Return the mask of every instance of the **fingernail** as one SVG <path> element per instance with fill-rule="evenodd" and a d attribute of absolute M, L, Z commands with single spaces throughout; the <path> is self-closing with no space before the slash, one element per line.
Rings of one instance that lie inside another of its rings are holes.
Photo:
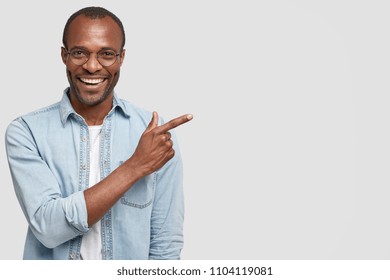
<path fill-rule="evenodd" d="M 187 119 L 190 120 L 193 118 L 193 115 L 189 114 L 188 116 L 187 114 Z"/>

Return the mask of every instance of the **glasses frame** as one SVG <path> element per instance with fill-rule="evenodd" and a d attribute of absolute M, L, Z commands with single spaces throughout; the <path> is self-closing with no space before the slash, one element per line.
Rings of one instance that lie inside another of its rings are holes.
<path fill-rule="evenodd" d="M 121 53 L 117 53 L 113 50 L 112 49 L 108 49 L 106 50 L 102 50 L 96 53 L 95 52 L 95 57 L 99 64 L 104 67 L 108 67 L 113 65 L 118 61 L 118 57 L 119 57 Z M 100 52 L 109 51 L 107 50 L 113 51 L 115 54 L 115 58 L 112 63 L 113 64 L 107 65 L 102 64 L 100 60 L 99 59 L 99 54 Z M 81 64 L 78 64 L 73 61 L 71 53 L 72 49 L 69 52 L 64 46 L 63 48 L 67 56 L 67 61 L 70 57 L 70 60 L 74 65 L 81 66 L 88 62 L 93 52 L 89 52 L 89 51 L 83 49 L 84 52 L 88 54 L 85 62 Z"/>

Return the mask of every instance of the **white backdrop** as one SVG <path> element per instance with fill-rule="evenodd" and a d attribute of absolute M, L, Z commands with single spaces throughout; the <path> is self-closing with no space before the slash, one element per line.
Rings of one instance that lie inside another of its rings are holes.
<path fill-rule="evenodd" d="M 3 2 L 0 26 L 2 39 L 0 44 L 2 93 L 0 130 L 1 134 L 0 171 L 2 182 L 0 189 L 0 259 L 21 259 L 27 226 L 14 194 L 4 149 L 4 133 L 7 125 L 17 116 L 58 101 L 67 83 L 64 66 L 59 58 L 63 26 L 71 13 L 85 6 L 96 5 L 106 7 L 122 19 L 127 35 L 126 56 L 117 90 L 119 96 L 150 110 L 157 110 L 166 120 L 188 112 L 194 115 L 194 121 L 176 129 L 185 166 L 185 188 L 186 202 L 184 259 L 390 259 L 390 253 L 390 172 L 390 97 L 389 93 L 390 5 L 388 1 L 352 1 L 344 0 L 312 1 L 251 1 L 247 0 L 145 1 L 14 1 Z"/>

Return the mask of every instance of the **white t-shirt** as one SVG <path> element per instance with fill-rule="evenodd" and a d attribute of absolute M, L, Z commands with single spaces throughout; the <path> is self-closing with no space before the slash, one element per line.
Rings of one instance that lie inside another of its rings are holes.
<path fill-rule="evenodd" d="M 102 259 L 102 251 L 101 228 L 101 224 L 99 220 L 98 222 L 91 227 L 88 233 L 84 234 L 82 239 L 81 250 L 81 258 L 85 260 L 97 260 Z M 98 126 L 89 126 L 90 146 L 90 164 L 89 183 L 89 187 L 93 186 L 100 181 L 100 139 L 102 125 Z"/>

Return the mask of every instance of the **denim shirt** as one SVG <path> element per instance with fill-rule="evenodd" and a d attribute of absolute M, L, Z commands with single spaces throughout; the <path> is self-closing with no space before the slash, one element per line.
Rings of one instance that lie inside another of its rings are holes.
<path fill-rule="evenodd" d="M 80 250 L 83 234 L 88 233 L 87 212 L 84 191 L 88 186 L 89 174 L 89 142 L 88 127 L 83 118 L 73 110 L 66 89 L 60 102 L 18 118 L 9 125 L 6 132 L 6 148 L 12 179 L 17 197 L 28 223 L 28 227 L 23 259 L 80 259 Z M 182 163 L 176 139 L 172 131 L 172 138 L 174 142 L 175 156 L 160 169 L 136 182 L 101 219 L 102 245 L 102 259 L 179 259 L 183 243 L 183 229 L 184 205 L 182 182 Z M 152 113 L 136 107 L 114 95 L 113 108 L 105 118 L 102 127 L 100 147 L 100 167 L 101 179 L 107 176 L 132 155 L 142 134 L 151 120 Z"/>

